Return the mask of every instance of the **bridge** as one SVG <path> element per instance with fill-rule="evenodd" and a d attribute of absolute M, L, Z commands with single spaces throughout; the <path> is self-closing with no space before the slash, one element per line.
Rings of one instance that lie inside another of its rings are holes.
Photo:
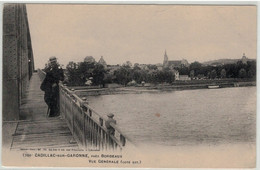
<path fill-rule="evenodd" d="M 5 4 L 4 8 L 3 33 L 3 147 L 12 150 L 25 150 L 33 148 L 65 148 L 105 150 L 121 150 L 131 143 L 130 139 L 122 132 L 118 126 L 112 123 L 110 124 L 115 130 L 115 135 L 110 135 L 105 126 L 106 117 L 104 117 L 93 109 L 84 98 L 82 99 L 76 95 L 74 89 L 70 89 L 65 85 L 60 82 L 59 87 L 60 110 L 61 116 L 54 118 L 50 118 L 46 116 L 47 110 L 47 106 L 44 101 L 44 93 L 40 89 L 40 85 L 45 77 L 45 73 L 40 69 L 34 70 L 34 59 L 26 8 L 26 4 Z"/>

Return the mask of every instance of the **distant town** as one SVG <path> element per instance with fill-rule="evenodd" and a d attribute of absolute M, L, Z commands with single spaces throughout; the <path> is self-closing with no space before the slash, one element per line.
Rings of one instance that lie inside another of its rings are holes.
<path fill-rule="evenodd" d="M 247 58 L 244 53 L 240 59 L 222 59 L 200 63 L 196 61 L 190 64 L 186 59 L 178 60 L 169 60 L 166 49 L 163 56 L 162 54 L 162 63 L 154 64 L 146 64 L 132 63 L 128 61 L 121 65 L 108 65 L 102 55 L 97 63 L 92 55 L 84 58 L 84 61 L 76 63 L 72 61 L 68 63 L 65 69 L 65 74 L 66 76 L 65 83 L 71 86 L 101 86 L 99 87 L 123 85 L 124 86 L 135 86 L 140 85 L 144 86 L 147 84 L 172 84 L 172 82 L 198 80 L 216 80 L 223 79 L 221 80 L 248 79 L 255 81 L 256 77 L 256 60 Z M 49 67 L 49 64 L 45 64 L 45 69 Z"/>

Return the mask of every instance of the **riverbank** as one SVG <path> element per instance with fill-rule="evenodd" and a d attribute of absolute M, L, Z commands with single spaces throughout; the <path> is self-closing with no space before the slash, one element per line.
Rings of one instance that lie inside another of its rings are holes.
<path fill-rule="evenodd" d="M 149 89 L 167 90 L 180 90 L 197 89 L 206 89 L 210 87 L 208 86 L 216 86 L 219 88 L 236 87 L 257 86 L 255 81 L 243 82 L 234 82 L 218 81 L 220 82 L 215 81 L 213 82 L 207 82 L 189 83 L 190 82 L 178 83 L 178 82 L 171 85 L 160 85 L 152 87 L 149 87 Z"/>
<path fill-rule="evenodd" d="M 151 85 L 151 84 L 144 86 L 132 86 L 122 87 L 112 88 L 84 87 L 69 87 L 70 89 L 74 89 L 79 96 L 84 96 L 88 95 L 92 96 L 99 95 L 120 94 L 135 94 L 147 92 L 152 93 L 158 93 L 164 91 L 182 90 L 201 89 L 207 89 L 211 87 L 216 88 L 240 87 L 255 86 L 256 86 L 256 82 L 254 81 L 225 81 L 221 80 L 223 81 L 193 81 L 179 82 L 177 81 L 172 84 L 163 84 Z"/>

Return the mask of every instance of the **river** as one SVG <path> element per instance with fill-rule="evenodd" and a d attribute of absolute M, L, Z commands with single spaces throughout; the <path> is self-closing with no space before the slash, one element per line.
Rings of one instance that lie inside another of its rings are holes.
<path fill-rule="evenodd" d="M 256 137 L 256 87 L 242 87 L 238 88 L 203 89 L 153 93 L 129 94 L 104 95 L 96 96 L 87 96 L 90 105 L 98 112 L 105 115 L 108 113 L 114 113 L 118 125 L 127 136 L 137 143 L 142 144 L 151 144 L 167 146 L 182 146 L 207 145 L 230 144 L 255 143 Z"/>

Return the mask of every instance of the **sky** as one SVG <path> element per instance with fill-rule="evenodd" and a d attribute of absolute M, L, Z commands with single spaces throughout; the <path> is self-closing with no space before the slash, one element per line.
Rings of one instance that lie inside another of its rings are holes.
<path fill-rule="evenodd" d="M 83 61 L 86 56 L 92 56 L 98 61 L 102 55 L 108 64 L 122 64 L 127 61 L 134 63 L 147 64 L 155 64 L 163 62 L 165 49 L 167 52 L 169 60 L 176 60 L 187 59 L 189 63 L 196 61 L 202 62 L 211 60 L 227 58 L 234 59 L 242 58 L 244 52 L 248 58 L 256 59 L 257 39 L 257 14 L 255 6 L 233 6 L 165 5 L 87 5 L 27 4 L 27 10 L 35 63 L 35 68 L 43 68 L 45 64 L 52 55 L 58 57 L 58 62 L 66 67 L 69 61 L 79 62 Z"/>

